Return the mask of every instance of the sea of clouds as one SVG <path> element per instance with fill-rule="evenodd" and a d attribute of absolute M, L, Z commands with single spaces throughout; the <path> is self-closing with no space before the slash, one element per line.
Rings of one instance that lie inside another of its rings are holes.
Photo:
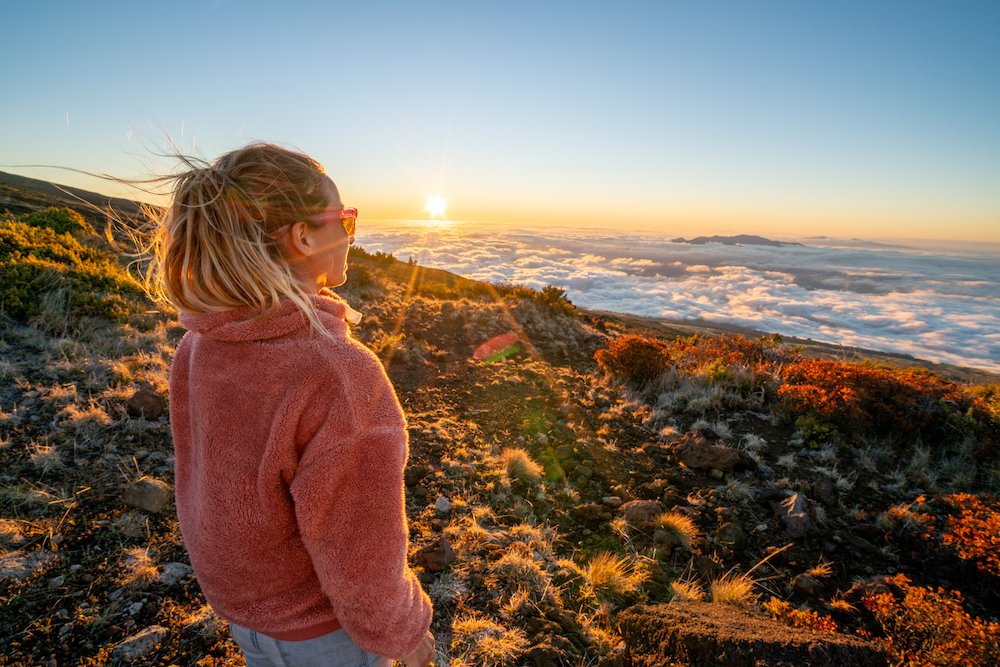
<path fill-rule="evenodd" d="M 538 288 L 550 285 L 564 288 L 573 303 L 586 308 L 674 319 L 731 324 L 785 335 L 883 351 L 909 354 L 921 359 L 1000 372 L 1000 253 L 984 252 L 982 247 L 963 252 L 825 239 L 804 240 L 805 245 L 771 246 L 673 243 L 666 237 L 634 233 L 617 234 L 607 230 L 523 229 L 468 223 L 399 222 L 378 222 L 360 231 L 356 242 L 370 252 L 391 252 L 404 262 L 411 257 L 421 265 L 443 269 L 475 279 L 508 282 Z"/>

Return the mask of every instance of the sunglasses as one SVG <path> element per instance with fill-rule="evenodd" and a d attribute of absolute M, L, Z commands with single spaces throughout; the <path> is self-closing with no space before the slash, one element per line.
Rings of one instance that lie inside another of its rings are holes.
<path fill-rule="evenodd" d="M 319 223 L 326 223 L 334 221 L 339 221 L 343 226 L 348 236 L 353 237 L 356 231 L 358 212 L 358 208 L 344 208 L 338 211 L 328 211 L 309 217 L 309 220 Z M 278 239 L 282 237 L 291 229 L 292 225 L 286 225 L 270 233 L 268 236 L 273 239 Z"/>

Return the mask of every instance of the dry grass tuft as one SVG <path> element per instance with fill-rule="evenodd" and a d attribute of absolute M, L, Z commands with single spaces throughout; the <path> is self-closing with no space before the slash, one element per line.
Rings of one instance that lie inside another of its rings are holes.
<path fill-rule="evenodd" d="M 136 590 L 153 581 L 158 576 L 158 569 L 147 548 L 133 547 L 125 552 L 119 562 L 122 574 L 118 581 L 122 585 Z"/>
<path fill-rule="evenodd" d="M 114 533 L 122 537 L 129 538 L 137 538 L 148 534 L 148 520 L 146 516 L 135 510 L 125 511 L 110 524 L 109 529 Z"/>
<path fill-rule="evenodd" d="M 586 588 L 598 599 L 618 599 L 626 595 L 637 592 L 649 577 L 649 573 L 643 568 L 638 568 L 626 558 L 617 556 L 607 552 L 601 552 L 594 557 L 581 571 Z"/>
<path fill-rule="evenodd" d="M 498 559 L 490 565 L 490 571 L 492 575 L 512 589 L 525 588 L 538 594 L 544 593 L 550 586 L 550 580 L 548 576 L 526 547 L 509 549 Z"/>
<path fill-rule="evenodd" d="M 488 616 L 474 612 L 455 619 L 452 624 L 452 637 L 451 650 L 453 655 L 461 661 L 474 665 L 485 667 L 503 667 L 514 664 L 530 645 L 523 630 L 515 628 L 506 628 L 496 623 Z"/>
<path fill-rule="evenodd" d="M 714 603 L 728 604 L 742 608 L 752 604 L 757 597 L 752 593 L 755 582 L 748 574 L 735 575 L 731 572 L 711 582 L 710 587 L 710 599 Z"/>
<path fill-rule="evenodd" d="M 671 601 L 690 602 L 699 602 L 705 600 L 705 594 L 702 588 L 696 582 L 689 580 L 679 580 L 670 583 L 673 596 Z"/>
<path fill-rule="evenodd" d="M 182 620 L 181 624 L 185 629 L 194 630 L 199 634 L 203 636 L 220 636 L 227 632 L 228 628 L 228 624 L 224 620 L 217 616 L 210 606 L 204 605 L 199 608 L 197 608 Z"/>
<path fill-rule="evenodd" d="M 698 529 L 693 519 L 689 516 L 672 511 L 668 511 L 655 519 L 654 524 L 657 528 L 674 534 L 678 537 L 683 547 L 689 548 L 691 543 L 698 535 Z"/>
<path fill-rule="evenodd" d="M 824 561 L 822 557 L 818 563 L 807 571 L 809 575 L 817 579 L 829 577 L 832 573 L 832 563 Z"/>
<path fill-rule="evenodd" d="M 28 447 L 31 462 L 36 468 L 41 470 L 43 474 L 55 469 L 62 467 L 62 458 L 60 453 L 54 445 L 32 442 Z"/>
<path fill-rule="evenodd" d="M 544 470 L 542 466 L 533 460 L 528 452 L 520 448 L 506 448 L 501 454 L 500 459 L 510 479 L 518 479 L 527 483 L 538 483 L 542 477 Z"/>
<path fill-rule="evenodd" d="M 92 401 L 85 409 L 75 404 L 68 405 L 59 413 L 62 417 L 60 425 L 65 428 L 74 430 L 97 426 L 101 427 L 110 425 L 112 420 L 104 409 L 99 405 Z"/>

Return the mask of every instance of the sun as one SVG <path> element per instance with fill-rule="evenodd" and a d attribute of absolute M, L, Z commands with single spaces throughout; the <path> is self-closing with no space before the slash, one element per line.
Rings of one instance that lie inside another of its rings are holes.
<path fill-rule="evenodd" d="M 435 195 L 433 196 L 429 196 L 425 205 L 425 210 L 429 212 L 432 218 L 433 217 L 443 216 L 447 206 L 447 202 L 439 196 Z"/>

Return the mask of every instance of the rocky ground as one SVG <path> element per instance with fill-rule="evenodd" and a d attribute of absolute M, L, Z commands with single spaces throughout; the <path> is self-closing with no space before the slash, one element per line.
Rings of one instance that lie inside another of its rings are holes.
<path fill-rule="evenodd" d="M 629 330 L 612 316 L 571 315 L 541 298 L 479 291 L 457 278 L 359 252 L 343 295 L 366 316 L 353 334 L 382 357 L 407 415 L 411 454 L 405 478 L 412 562 L 434 603 L 439 665 L 535 665 L 700 664 L 697 652 L 649 659 L 627 654 L 624 638 L 644 623 L 622 626 L 622 611 L 636 605 L 714 599 L 720 604 L 701 604 L 777 626 L 759 604 L 773 598 L 832 619 L 840 635 L 812 634 L 809 646 L 858 644 L 857 635 L 879 631 L 860 601 L 888 585 L 878 578 L 903 573 L 916 583 L 964 593 L 966 610 L 988 621 L 998 616 L 998 582 L 924 531 L 921 517 L 946 516 L 947 507 L 915 500 L 936 491 L 967 490 L 1000 481 L 984 471 L 930 458 L 918 448 L 899 451 L 884 439 L 863 450 L 810 442 L 793 421 L 762 404 L 654 398 L 597 367 L 593 354 Z M 150 312 L 122 324 L 70 316 L 51 308 L 30 322 L 0 321 L 0 665 L 92 665 L 123 662 L 140 665 L 207 665 L 242 662 L 224 624 L 207 607 L 191 571 L 172 504 L 173 465 L 166 380 L 173 349 L 184 332 L 170 312 Z M 490 363 L 474 359 L 479 344 L 511 330 L 520 337 L 519 352 Z M 863 643 L 864 665 L 886 660 L 874 647 Z"/>

